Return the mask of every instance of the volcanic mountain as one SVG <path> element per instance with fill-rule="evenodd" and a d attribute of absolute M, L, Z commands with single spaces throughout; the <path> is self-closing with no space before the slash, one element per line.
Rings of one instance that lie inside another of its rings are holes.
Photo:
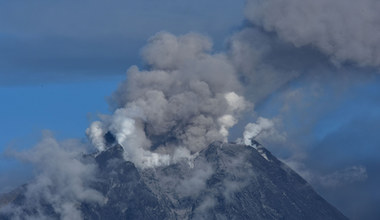
<path fill-rule="evenodd" d="M 102 204 L 87 202 L 77 204 L 83 219 L 247 219 L 347 219 L 344 215 L 317 194 L 307 182 L 258 143 L 254 141 L 253 147 L 240 144 L 215 142 L 200 152 L 190 161 L 182 161 L 166 166 L 143 169 L 138 168 L 131 162 L 124 160 L 123 155 L 123 148 L 118 144 L 111 145 L 103 152 L 84 156 L 84 160 L 94 163 L 98 166 L 97 178 L 92 183 L 92 187 L 105 196 Z M 17 216 L 24 219 L 40 210 L 36 210 L 25 205 L 25 185 L 15 191 L 2 197 L 2 206 L 11 205 L 21 207 Z M 52 219 L 60 219 L 61 217 L 50 203 L 44 203 L 42 213 Z M 11 219 L 16 215 L 9 213 L 0 215 L 0 219 Z"/>

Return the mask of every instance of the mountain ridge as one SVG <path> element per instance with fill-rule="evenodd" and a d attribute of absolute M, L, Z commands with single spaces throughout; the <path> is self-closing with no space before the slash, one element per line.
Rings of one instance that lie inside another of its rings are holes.
<path fill-rule="evenodd" d="M 131 162 L 123 160 L 123 148 L 117 144 L 112 144 L 104 151 L 94 155 L 85 155 L 84 159 L 97 165 L 98 169 L 96 181 L 91 182 L 91 187 L 100 192 L 104 197 L 102 204 L 83 202 L 78 205 L 84 219 L 118 219 L 122 218 L 133 219 L 347 219 L 343 214 L 317 194 L 305 180 L 279 160 L 257 142 L 253 147 L 240 144 L 214 142 L 205 149 L 199 152 L 193 160 L 185 160 L 166 166 L 143 169 L 137 167 Z M 43 204 L 43 213 L 48 213 L 50 218 L 61 218 L 49 204 Z M 22 207 L 25 202 L 22 189 L 14 200 L 7 202 Z M 28 214 L 36 212 L 36 210 L 25 208 L 23 217 L 27 218 Z M 12 214 L 0 216 L 0 219 L 12 219 Z"/>

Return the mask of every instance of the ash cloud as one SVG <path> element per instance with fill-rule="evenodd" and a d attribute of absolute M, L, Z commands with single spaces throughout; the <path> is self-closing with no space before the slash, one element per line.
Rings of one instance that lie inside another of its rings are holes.
<path fill-rule="evenodd" d="M 150 39 L 147 46 L 142 50 L 142 56 L 148 67 L 148 70 L 141 70 L 135 66 L 131 67 L 127 73 L 127 80 L 122 83 L 111 98 L 111 102 L 115 109 L 113 116 L 104 116 L 102 122 L 94 122 L 87 131 L 88 135 L 94 144 L 100 149 L 104 148 L 103 143 L 100 141 L 105 132 L 110 131 L 115 135 L 118 143 L 122 145 L 125 151 L 125 158 L 132 161 L 141 167 L 149 167 L 169 164 L 172 162 L 200 151 L 214 141 L 227 141 L 229 129 L 237 123 L 239 115 L 250 105 L 241 94 L 243 90 L 238 79 L 235 68 L 226 55 L 222 53 L 212 53 L 212 41 L 204 36 L 192 33 L 177 37 L 165 32 L 160 32 Z"/>
<path fill-rule="evenodd" d="M 360 27 L 349 19 L 345 28 L 347 40 L 343 41 L 334 35 L 334 26 L 339 26 L 352 11 L 352 5 L 343 7 L 342 0 L 334 3 L 324 2 L 320 3 L 289 1 L 288 7 L 283 7 L 286 2 L 248 0 L 245 10 L 247 22 L 241 30 L 231 36 L 228 41 L 228 49 L 223 53 L 215 53 L 212 49 L 212 42 L 207 37 L 194 33 L 178 36 L 165 32 L 161 32 L 152 37 L 141 53 L 147 68 L 143 69 L 133 66 L 127 71 L 127 80 L 123 82 L 112 96 L 110 102 L 115 114 L 108 116 L 101 116 L 101 120 L 93 123 L 87 131 L 88 137 L 99 150 L 104 150 L 105 146 L 103 136 L 109 131 L 115 135 L 117 142 L 123 146 L 126 160 L 130 160 L 141 167 L 150 167 L 167 165 L 185 158 L 191 160 L 192 156 L 214 141 L 227 141 L 230 128 L 237 124 L 240 116 L 244 110 L 253 109 L 253 105 L 262 102 L 275 93 L 287 87 L 293 82 L 309 76 L 324 74 L 351 72 L 350 68 L 335 65 L 340 62 L 343 66 L 347 60 L 363 66 L 377 66 L 377 46 L 367 46 L 375 44 L 372 39 L 366 38 L 369 30 L 362 30 L 364 36 L 360 39 L 348 33 Z M 258 117 L 258 123 L 248 123 L 243 136 L 244 142 L 248 143 L 251 138 L 261 139 L 265 144 L 275 143 L 284 143 L 287 137 L 287 133 L 277 128 L 282 119 L 280 114 L 275 120 L 264 123 L 266 119 Z M 360 52 L 337 44 L 338 43 L 353 42 L 350 46 L 361 47 L 363 51 L 370 47 L 371 52 Z M 336 20 L 328 9 L 325 15 L 319 12 L 325 6 L 339 11 Z M 297 11 L 314 11 L 316 22 L 301 16 L 307 16 Z M 367 1 L 359 3 L 361 8 L 368 8 L 374 2 Z M 333 26 L 326 26 L 320 19 L 334 20 Z M 295 15 L 302 25 L 291 26 Z M 325 43 L 334 45 L 334 50 L 330 51 L 324 47 Z M 314 23 L 322 23 L 323 28 L 313 27 Z M 357 22 L 362 23 L 367 21 L 360 18 Z M 369 12 L 368 17 L 378 16 Z M 312 39 L 322 35 L 322 39 Z M 294 33 L 289 36 L 282 33 Z M 369 58 L 368 53 L 374 55 Z"/>
<path fill-rule="evenodd" d="M 250 22 L 263 28 L 267 31 L 274 32 L 283 40 L 291 43 L 297 47 L 308 45 L 316 48 L 328 56 L 333 61 L 337 63 L 354 62 L 362 66 L 380 66 L 380 48 L 379 44 L 380 34 L 380 17 L 379 13 L 380 7 L 380 3 L 375 0 L 366 0 L 360 1 L 348 0 L 322 0 L 318 1 L 308 0 L 288 0 L 284 1 L 272 0 L 248 0 L 245 9 L 245 16 Z"/>

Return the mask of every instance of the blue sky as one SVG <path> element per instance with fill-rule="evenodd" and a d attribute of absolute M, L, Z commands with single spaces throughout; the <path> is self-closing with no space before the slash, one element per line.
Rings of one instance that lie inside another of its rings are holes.
<path fill-rule="evenodd" d="M 98 113 L 110 113 L 106 98 L 117 88 L 118 83 L 125 78 L 125 71 L 133 64 L 142 65 L 139 56 L 140 49 L 149 37 L 162 30 L 178 34 L 194 31 L 208 35 L 214 40 L 216 50 L 222 50 L 227 37 L 242 26 L 244 18 L 243 14 L 244 0 L 196 1 L 172 0 L 155 1 L 151 0 L 131 1 L 58 1 L 0 1 L 0 97 L 2 104 L 0 111 L 0 152 L 12 148 L 29 148 L 39 140 L 41 130 L 46 129 L 52 130 L 58 139 L 74 138 L 85 139 L 85 130 Z M 363 182 L 352 182 L 338 188 L 326 188 L 316 185 L 315 188 L 342 210 L 354 217 L 376 218 L 380 213 L 375 207 L 380 201 L 380 196 L 376 188 L 380 183 L 379 145 L 380 141 L 380 78 L 374 70 L 351 70 L 345 75 L 321 77 L 315 80 L 312 76 L 298 79 L 286 88 L 273 94 L 256 106 L 257 113 L 266 117 L 283 116 L 284 129 L 288 132 L 289 140 L 309 156 L 304 164 L 311 170 L 321 175 L 327 175 L 351 166 L 365 166 L 369 177 Z M 5 157 L 1 157 L 0 166 L 0 192 L 8 190 L 10 185 L 20 184 L 30 177 L 30 172 L 25 168 Z M 284 99 L 285 94 L 293 91 L 301 91 L 302 97 L 294 100 Z M 284 148 L 267 146 L 275 155 L 287 157 Z M 361 203 L 354 212 L 350 204 L 356 201 Z M 286 103 L 292 107 L 286 111 L 280 111 Z M 21 171 L 26 174 L 21 176 L 15 173 Z M 316 82 L 319 87 L 314 91 Z"/>

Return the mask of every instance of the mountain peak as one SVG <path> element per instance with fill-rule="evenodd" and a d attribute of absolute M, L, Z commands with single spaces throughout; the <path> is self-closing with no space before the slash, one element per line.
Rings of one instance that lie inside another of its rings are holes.
<path fill-rule="evenodd" d="M 143 169 L 136 168 L 134 164 L 123 159 L 123 148 L 117 144 L 110 146 L 104 151 L 92 157 L 99 169 L 96 180 L 92 183 L 92 187 L 104 196 L 104 203 L 98 204 L 87 202 L 81 202 L 80 209 L 84 219 L 119 219 L 123 218 L 132 219 L 348 219 L 317 194 L 305 180 L 276 158 L 267 150 L 259 144 L 255 147 L 231 143 L 214 142 L 196 156 L 191 165 L 184 161 L 166 166 Z M 22 204 L 22 196 L 18 196 L 18 204 Z M 7 219 L 13 217 L 10 215 L 1 217 Z M 50 211 L 46 206 L 45 212 Z"/>

